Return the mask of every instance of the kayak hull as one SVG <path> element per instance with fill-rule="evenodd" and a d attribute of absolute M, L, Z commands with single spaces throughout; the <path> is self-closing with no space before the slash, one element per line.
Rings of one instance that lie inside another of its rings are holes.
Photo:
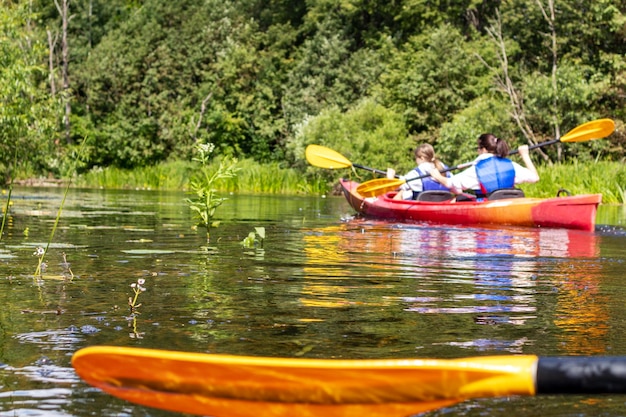
<path fill-rule="evenodd" d="M 443 224 L 458 224 L 469 225 L 492 224 L 531 227 L 544 227 L 594 231 L 597 208 L 601 201 L 602 194 L 592 194 L 541 199 L 537 198 L 519 198 L 490 201 L 444 202 L 425 202 L 409 200 L 393 200 L 394 192 L 377 197 L 366 198 L 357 192 L 358 182 L 341 179 L 340 184 L 344 195 L 351 206 L 364 217 L 403 222 L 429 222 Z"/>

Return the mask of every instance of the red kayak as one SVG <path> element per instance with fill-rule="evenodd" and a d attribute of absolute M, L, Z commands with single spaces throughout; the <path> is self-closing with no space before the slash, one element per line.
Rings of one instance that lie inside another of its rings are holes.
<path fill-rule="evenodd" d="M 357 212 L 365 217 L 397 221 L 429 222 L 444 224 L 496 224 L 517 226 L 562 228 L 594 231 L 597 208 L 602 198 L 602 194 L 594 194 L 548 198 L 509 198 L 490 201 L 462 201 L 456 202 L 448 201 L 438 202 L 403 200 L 394 200 L 395 191 L 378 197 L 364 197 L 356 191 L 360 183 L 343 179 L 339 181 L 344 194 L 349 203 Z"/>

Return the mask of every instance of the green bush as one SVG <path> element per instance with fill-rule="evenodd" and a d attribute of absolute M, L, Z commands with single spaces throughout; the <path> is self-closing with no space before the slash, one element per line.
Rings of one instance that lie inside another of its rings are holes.
<path fill-rule="evenodd" d="M 455 165 L 471 161 L 477 157 L 477 140 L 481 133 L 492 133 L 506 140 L 512 148 L 519 145 L 518 141 L 514 139 L 516 132 L 515 128 L 511 123 L 507 105 L 494 98 L 481 98 L 475 100 L 466 108 L 457 114 L 451 122 L 442 124 L 439 137 L 435 143 L 435 149 L 441 160 L 448 165 Z"/>
<path fill-rule="evenodd" d="M 364 100 L 346 112 L 342 112 L 335 107 L 322 111 L 318 116 L 307 119 L 299 128 L 294 139 L 286 145 L 302 168 L 305 164 L 305 150 L 307 145 L 312 144 L 322 145 L 342 154 L 353 163 L 383 170 L 390 166 L 401 174 L 414 166 L 412 151 L 416 144 L 408 135 L 400 115 L 369 98 Z M 336 181 L 339 176 L 350 174 L 346 172 L 337 172 L 308 166 L 306 173 L 308 179 L 322 178 L 330 183 Z M 372 174 L 366 171 L 360 170 L 356 174 L 361 180 L 371 178 Z"/>

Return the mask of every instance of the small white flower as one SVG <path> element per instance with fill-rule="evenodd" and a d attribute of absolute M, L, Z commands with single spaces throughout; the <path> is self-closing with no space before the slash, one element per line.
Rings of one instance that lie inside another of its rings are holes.
<path fill-rule="evenodd" d="M 130 283 L 131 288 L 136 288 L 137 284 L 136 283 L 132 283 L 131 285 Z"/>
<path fill-rule="evenodd" d="M 215 147 L 216 146 L 212 143 L 208 143 L 204 144 L 205 143 L 199 143 L 197 146 L 200 153 L 205 155 L 208 154 L 212 153 Z"/>
<path fill-rule="evenodd" d="M 144 279 L 141 278 L 137 280 L 137 284 L 139 285 L 143 285 L 145 283 L 145 279 Z"/>
<path fill-rule="evenodd" d="M 45 249 L 42 247 L 37 247 L 36 251 L 32 254 L 39 257 L 43 256 L 45 253 Z"/>

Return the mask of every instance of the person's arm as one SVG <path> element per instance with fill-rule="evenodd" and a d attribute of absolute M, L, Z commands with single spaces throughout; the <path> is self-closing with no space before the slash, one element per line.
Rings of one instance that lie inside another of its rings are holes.
<path fill-rule="evenodd" d="M 476 175 L 475 168 L 472 166 L 465 170 L 451 177 L 445 177 L 438 171 L 436 169 L 430 172 L 431 176 L 436 180 L 456 194 L 460 194 L 467 189 L 475 189 L 479 187 L 478 181 Z"/>
<path fill-rule="evenodd" d="M 413 195 L 413 191 L 409 185 L 410 184 L 404 183 L 399 188 L 395 196 L 394 197 L 395 200 L 408 200 L 412 199 Z"/>
<path fill-rule="evenodd" d="M 435 169 L 434 169 L 429 172 L 432 178 L 443 185 L 448 188 L 451 188 L 451 186 L 448 180 L 449 179 L 442 174 L 441 174 L 439 170 Z"/>
<path fill-rule="evenodd" d="M 398 192 L 396 194 L 393 198 L 395 200 L 412 200 L 413 198 L 414 184 L 420 181 L 409 181 L 413 178 L 418 176 L 417 172 L 413 169 L 400 177 L 401 180 L 405 180 L 407 181 L 398 188 Z"/>
<path fill-rule="evenodd" d="M 519 175 L 516 173 L 515 183 L 534 183 L 539 181 L 539 176 L 535 167 L 529 155 L 529 150 L 528 145 L 523 145 L 518 148 L 519 154 L 523 161 L 528 171 L 525 175 Z"/>

